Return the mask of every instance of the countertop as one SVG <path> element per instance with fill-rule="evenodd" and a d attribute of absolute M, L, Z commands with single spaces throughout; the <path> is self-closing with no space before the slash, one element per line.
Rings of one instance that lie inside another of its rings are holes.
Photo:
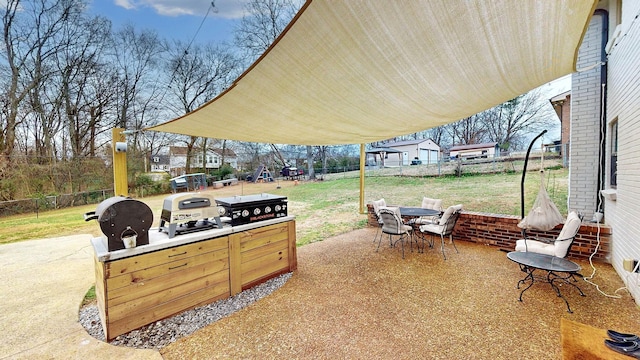
<path fill-rule="evenodd" d="M 242 225 L 234 226 L 225 225 L 223 228 L 219 228 L 178 235 L 170 239 L 167 233 L 159 231 L 157 227 L 149 229 L 149 244 L 110 252 L 108 251 L 107 240 L 105 236 L 98 237 L 91 240 L 95 253 L 96 258 L 101 262 L 105 262 L 124 258 L 191 243 L 223 236 L 275 224 L 294 220 L 296 216 L 286 216 Z"/>

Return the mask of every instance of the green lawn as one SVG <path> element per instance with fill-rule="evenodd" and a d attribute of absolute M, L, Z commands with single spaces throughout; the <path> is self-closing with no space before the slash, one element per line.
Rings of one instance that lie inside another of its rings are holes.
<path fill-rule="evenodd" d="M 515 173 L 435 177 L 366 177 L 365 182 L 365 203 L 384 197 L 388 204 L 420 206 L 423 196 L 443 199 L 443 207 L 462 203 L 466 210 L 500 214 L 520 215 L 520 185 L 522 173 Z M 236 194 L 251 194 L 265 192 L 287 196 L 289 201 L 289 214 L 296 216 L 297 240 L 299 246 L 366 226 L 366 215 L 359 213 L 359 178 L 345 178 L 313 182 L 301 182 L 295 187 L 291 181 L 279 181 L 280 189 L 273 184 L 249 184 L 224 188 L 225 193 L 210 189 L 217 198 Z M 49 238 L 87 232 L 96 236 L 101 235 L 99 227 L 95 221 L 84 222 L 82 214 L 95 210 L 96 204 L 79 207 L 62 209 L 33 214 L 0 218 L 0 243 L 5 243 L 42 238 Z M 564 169 L 546 171 L 546 185 L 548 193 L 562 214 L 567 214 L 567 185 L 568 171 Z M 529 211 L 538 192 L 540 177 L 537 172 L 528 172 L 525 184 L 525 212 Z M 163 195 L 140 199 L 149 205 L 154 214 L 154 226 L 158 225 Z"/>

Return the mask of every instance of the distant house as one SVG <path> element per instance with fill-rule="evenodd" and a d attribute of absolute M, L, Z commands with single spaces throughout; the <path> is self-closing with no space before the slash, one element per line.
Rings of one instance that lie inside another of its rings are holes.
<path fill-rule="evenodd" d="M 233 150 L 226 148 L 223 153 L 223 149 L 213 149 L 212 151 L 217 155 L 217 159 L 219 164 L 223 164 L 222 163 L 224 157 L 224 163 L 229 164 L 232 168 L 236 169 L 240 169 L 238 167 L 238 158 L 236 153 Z M 213 161 L 214 159 L 214 164 L 216 160 L 215 156 L 214 155 Z"/>
<path fill-rule="evenodd" d="M 208 150 L 205 155 L 200 151 L 193 151 L 190 166 L 193 168 L 203 169 L 203 163 L 206 170 L 215 170 L 220 168 L 223 164 L 223 153 L 222 149 L 214 149 L 212 150 Z M 169 156 L 170 172 L 172 176 L 184 175 L 186 171 L 187 153 L 187 147 L 170 146 Z M 229 149 L 225 149 L 224 156 L 224 163 L 229 164 L 232 168 L 237 169 L 237 156 L 233 150 Z"/>
<path fill-rule="evenodd" d="M 451 159 L 456 159 L 460 158 L 463 159 L 486 158 L 491 158 L 499 156 L 499 147 L 497 142 L 493 142 L 491 143 L 472 144 L 466 145 L 459 145 L 451 147 L 449 155 Z"/>
<path fill-rule="evenodd" d="M 170 174 L 173 176 L 185 175 L 186 171 L 187 149 L 186 147 L 171 146 L 169 149 L 169 158 L 170 164 L 169 168 Z"/>
<path fill-rule="evenodd" d="M 169 172 L 170 170 L 170 157 L 167 155 L 154 155 L 149 158 L 150 164 L 150 171 L 153 172 Z"/>
<path fill-rule="evenodd" d="M 383 144 L 384 147 L 392 149 L 401 153 L 397 160 L 395 156 L 386 159 L 385 165 L 390 166 L 410 165 L 412 161 L 417 160 L 423 164 L 437 163 L 440 158 L 440 146 L 430 139 L 419 139 L 415 140 L 410 140 L 387 143 Z"/>

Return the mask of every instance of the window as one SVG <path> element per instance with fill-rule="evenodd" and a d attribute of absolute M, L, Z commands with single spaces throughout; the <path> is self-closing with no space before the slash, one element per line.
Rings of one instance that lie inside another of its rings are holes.
<path fill-rule="evenodd" d="M 610 166 L 610 186 L 615 189 L 617 185 L 617 163 L 618 141 L 618 123 L 617 118 L 611 125 L 611 133 Z"/>

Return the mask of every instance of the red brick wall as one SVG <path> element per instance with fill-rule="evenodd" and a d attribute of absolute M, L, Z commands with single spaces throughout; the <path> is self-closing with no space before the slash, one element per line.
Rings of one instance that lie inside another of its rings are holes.
<path fill-rule="evenodd" d="M 458 220 L 453 234 L 456 241 L 462 240 L 490 245 L 502 250 L 511 251 L 515 248 L 515 241 L 522 238 L 522 230 L 516 226 L 521 218 L 516 216 L 463 211 Z M 587 260 L 598 246 L 597 238 L 598 229 L 596 224 L 583 222 L 569 253 L 569 258 Z M 593 257 L 594 261 L 609 263 L 611 227 L 600 224 L 600 242 L 597 253 Z M 562 223 L 552 230 L 544 232 L 540 231 L 528 231 L 527 234 L 531 237 L 555 239 L 562 228 Z M 372 206 L 368 203 L 368 225 L 373 226 L 378 226 Z"/>

